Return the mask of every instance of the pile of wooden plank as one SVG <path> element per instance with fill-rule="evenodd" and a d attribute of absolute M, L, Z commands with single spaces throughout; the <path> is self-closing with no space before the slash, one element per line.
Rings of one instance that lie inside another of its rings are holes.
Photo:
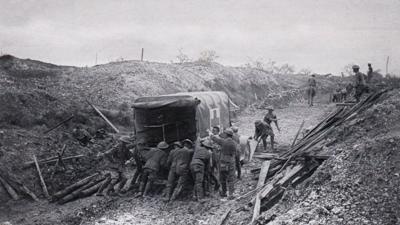
<path fill-rule="evenodd" d="M 264 157 L 267 161 L 263 162 L 262 166 L 251 171 L 255 175 L 259 174 L 259 181 L 256 188 L 248 193 L 238 198 L 237 200 L 251 199 L 248 204 L 254 207 L 252 219 L 252 223 L 256 220 L 260 213 L 261 209 L 265 209 L 271 207 L 283 194 L 288 187 L 308 177 L 319 165 L 321 161 L 329 157 L 329 156 L 318 154 L 324 145 L 326 145 L 328 136 L 339 126 L 345 122 L 354 119 L 360 113 L 374 104 L 387 90 L 382 91 L 371 94 L 365 100 L 353 105 L 343 105 L 337 108 L 311 130 L 297 143 L 292 146 L 289 150 L 278 156 L 269 154 Z"/>

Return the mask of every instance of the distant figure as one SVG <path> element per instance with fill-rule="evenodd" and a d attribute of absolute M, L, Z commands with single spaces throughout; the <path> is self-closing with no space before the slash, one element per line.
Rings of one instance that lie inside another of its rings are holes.
<path fill-rule="evenodd" d="M 310 107 L 313 106 L 313 100 L 316 94 L 316 85 L 315 74 L 311 75 L 311 79 L 310 77 L 308 81 L 308 86 L 307 93 L 308 103 Z"/>
<path fill-rule="evenodd" d="M 90 143 L 93 143 L 92 138 L 92 137 L 88 131 L 81 126 L 79 125 L 78 125 L 73 129 L 72 133 L 73 137 L 79 141 L 79 142 L 82 146 L 86 146 Z"/>
<path fill-rule="evenodd" d="M 371 63 L 368 63 L 368 67 L 367 80 L 366 82 L 369 83 L 372 81 L 373 75 L 373 69 Z"/>
<path fill-rule="evenodd" d="M 357 65 L 353 65 L 352 69 L 355 74 L 355 84 L 354 86 L 355 90 L 355 94 L 354 96 L 357 102 L 359 102 L 364 92 L 366 92 L 366 84 L 365 79 L 366 75 L 360 72 L 359 71 L 360 67 Z"/>

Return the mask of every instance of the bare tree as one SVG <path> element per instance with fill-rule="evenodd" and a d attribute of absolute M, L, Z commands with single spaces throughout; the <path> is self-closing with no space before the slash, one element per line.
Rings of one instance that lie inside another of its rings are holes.
<path fill-rule="evenodd" d="M 181 48 L 180 50 L 179 48 L 179 54 L 175 57 L 179 60 L 177 61 L 182 64 L 183 63 L 191 62 L 192 61 L 187 54 L 183 53 Z"/>
<path fill-rule="evenodd" d="M 200 62 L 204 62 L 208 63 L 215 62 L 218 57 L 219 59 L 219 57 L 216 53 L 216 51 L 212 50 L 205 50 L 200 53 L 200 56 L 198 60 Z"/>
<path fill-rule="evenodd" d="M 346 65 L 343 67 L 343 72 L 344 76 L 349 76 L 353 75 L 353 71 L 352 66 L 353 68 L 354 63 L 350 63 Z"/>
<path fill-rule="evenodd" d="M 308 76 L 312 74 L 312 70 L 308 68 L 304 68 L 300 70 L 299 73 L 299 74 Z"/>

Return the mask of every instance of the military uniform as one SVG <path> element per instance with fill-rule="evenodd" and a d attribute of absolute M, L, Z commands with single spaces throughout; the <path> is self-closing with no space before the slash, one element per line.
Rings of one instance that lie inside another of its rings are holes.
<path fill-rule="evenodd" d="M 140 188 L 139 189 L 140 195 L 147 195 L 152 187 L 155 180 L 156 180 L 158 173 L 160 169 L 166 166 L 167 155 L 163 149 L 167 149 L 168 148 L 168 144 L 164 142 L 161 142 L 164 144 L 158 144 L 157 148 L 153 148 L 148 151 L 145 157 L 146 161 L 146 162 L 143 168 L 143 176 L 141 180 Z"/>
<path fill-rule="evenodd" d="M 194 152 L 190 166 L 193 177 L 195 181 L 195 190 L 196 196 L 198 200 L 204 198 L 204 190 L 203 188 L 205 176 L 207 172 L 211 170 L 210 165 L 211 156 L 211 152 L 207 149 L 203 147 L 197 146 Z"/>
<path fill-rule="evenodd" d="M 259 120 L 255 122 L 255 132 L 254 137 L 257 141 L 260 137 L 263 143 L 264 150 L 266 150 L 267 146 L 267 141 L 266 141 L 268 136 L 273 136 L 274 134 L 272 128 L 268 123 Z"/>
<path fill-rule="evenodd" d="M 366 92 L 366 90 L 365 75 L 363 73 L 359 72 L 355 73 L 355 97 L 357 102 L 359 102 L 361 97 L 364 92 Z"/>
<path fill-rule="evenodd" d="M 107 176 L 107 179 L 99 189 L 97 193 L 99 195 L 104 194 L 102 195 L 107 195 L 114 186 L 115 184 L 120 183 L 116 191 L 117 193 L 121 189 L 127 180 L 127 179 L 124 173 L 125 168 L 125 164 L 133 155 L 129 148 L 129 142 L 125 139 L 120 139 L 119 143 L 106 152 L 102 154 L 104 156 L 105 162 L 103 165 L 104 169 L 103 173 Z"/>
<path fill-rule="evenodd" d="M 311 77 L 308 81 L 308 102 L 310 106 L 313 106 L 313 99 L 316 93 L 316 81 L 314 77 Z"/>
<path fill-rule="evenodd" d="M 237 151 L 237 144 L 229 135 L 226 139 L 222 139 L 216 136 L 211 136 L 211 139 L 217 143 L 221 146 L 220 163 L 220 181 L 222 188 L 222 196 L 226 196 L 227 188 L 228 190 L 229 197 L 232 197 L 234 192 L 235 171 L 235 167 L 240 164 L 240 157 Z M 226 131 L 231 136 L 233 135 L 233 131 Z M 238 170 L 238 176 L 240 176 L 240 172 Z"/>
<path fill-rule="evenodd" d="M 193 154 L 193 150 L 186 147 L 182 147 L 184 148 L 179 148 L 172 151 L 169 158 L 168 162 L 170 163 L 170 169 L 168 177 L 167 190 L 167 194 L 168 200 L 174 200 L 180 192 L 185 184 L 187 184 L 190 178 L 189 171 L 189 165 Z M 177 188 L 174 192 L 176 180 L 177 182 Z"/>

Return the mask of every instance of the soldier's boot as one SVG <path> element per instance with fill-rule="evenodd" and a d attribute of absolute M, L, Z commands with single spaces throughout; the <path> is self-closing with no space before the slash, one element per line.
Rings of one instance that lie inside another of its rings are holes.
<path fill-rule="evenodd" d="M 172 194 L 172 187 L 167 187 L 165 193 L 163 201 L 165 202 L 169 202 L 171 198 Z"/>
<path fill-rule="evenodd" d="M 271 135 L 271 151 L 275 151 L 274 144 L 274 137 L 275 136 Z"/>
<path fill-rule="evenodd" d="M 145 187 L 143 194 L 143 196 L 148 196 L 152 186 L 153 181 L 152 183 L 152 181 L 148 181 Z"/>
<path fill-rule="evenodd" d="M 141 182 L 139 187 L 139 191 L 137 195 L 135 196 L 138 197 L 142 197 L 144 193 L 145 186 L 146 186 L 145 182 Z"/>
<path fill-rule="evenodd" d="M 226 189 L 226 184 L 222 183 L 221 186 L 222 186 L 221 190 L 222 189 L 220 193 L 220 196 L 223 197 L 227 197 L 227 189 L 226 191 L 227 187 Z"/>
<path fill-rule="evenodd" d="M 111 181 L 111 177 L 109 176 L 107 176 L 106 180 L 104 180 L 102 184 L 98 190 L 96 194 L 96 196 L 107 196 L 107 188 Z"/>
<path fill-rule="evenodd" d="M 204 200 L 204 194 L 202 185 L 204 184 L 200 183 L 196 183 L 195 186 L 196 196 L 196 200 L 198 201 L 202 201 L 203 198 Z"/>
<path fill-rule="evenodd" d="M 233 182 L 229 182 L 228 185 L 228 200 L 232 200 L 235 199 L 234 192 L 234 182 L 232 181 Z"/>

